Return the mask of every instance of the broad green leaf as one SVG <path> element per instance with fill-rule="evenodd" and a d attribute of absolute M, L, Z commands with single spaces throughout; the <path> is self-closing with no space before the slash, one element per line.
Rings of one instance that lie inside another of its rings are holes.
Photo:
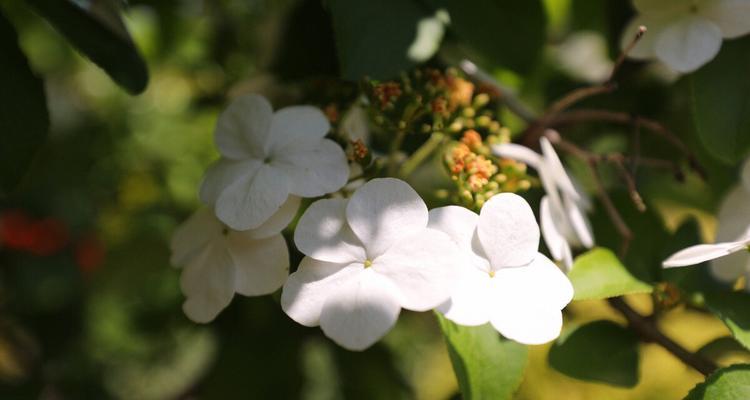
<path fill-rule="evenodd" d="M 525 73 L 535 68 L 546 38 L 546 18 L 544 6 L 540 0 L 433 0 L 432 4 L 438 9 L 443 8 L 447 10 L 450 16 L 450 28 L 463 43 L 497 66 L 505 67 L 519 73 Z"/>
<path fill-rule="evenodd" d="M 735 163 L 744 158 L 750 148 L 750 80 L 746 79 L 750 66 L 750 36 L 738 40 L 725 41 L 719 54 L 715 59 L 692 75 L 691 80 L 693 100 L 693 113 L 699 138 L 711 154 L 727 163 Z"/>
<path fill-rule="evenodd" d="M 31 7 L 72 43 L 73 46 L 104 70 L 118 84 L 134 95 L 144 91 L 148 82 L 148 70 L 125 27 L 113 0 L 95 0 L 84 2 L 75 2 L 68 0 L 26 0 Z"/>
<path fill-rule="evenodd" d="M 694 387 L 688 394 L 685 400 L 712 400 L 716 399 L 725 400 L 743 400 L 750 399 L 750 365 L 746 364 L 739 364 L 720 369 L 712 374 L 703 382 Z"/>
<path fill-rule="evenodd" d="M 639 368 L 638 337 L 631 331 L 611 321 L 599 320 L 579 327 L 572 331 L 561 336 L 551 348 L 548 357 L 549 364 L 555 369 L 571 377 L 582 380 L 601 382 L 623 387 L 634 387 L 639 381 Z"/>
<path fill-rule="evenodd" d="M 615 255 L 610 250 L 603 248 L 595 248 L 577 257 L 568 276 L 574 287 L 574 300 L 601 299 L 637 293 L 647 293 L 652 291 L 652 287 L 632 276 Z"/>
<path fill-rule="evenodd" d="M 724 322 L 729 329 L 735 339 L 750 350 L 750 311 L 750 294 L 743 292 L 713 292 L 705 294 L 705 300 L 706 306 Z"/>
<path fill-rule="evenodd" d="M 44 142 L 48 134 L 49 120 L 43 81 L 33 73 L 24 54 L 18 46 L 16 32 L 4 15 L 0 12 L 0 194 L 9 192 L 19 181 L 28 168 L 36 151 Z"/>
<path fill-rule="evenodd" d="M 413 66 L 417 60 L 409 56 L 410 47 L 417 41 L 419 22 L 431 18 L 431 11 L 412 0 L 383 0 L 379 1 L 361 0 L 328 0 L 328 4 L 332 17 L 342 75 L 345 79 L 358 80 L 366 76 L 375 79 L 387 79 L 396 77 L 398 73 Z"/>
<path fill-rule="evenodd" d="M 467 400 L 476 399 L 490 399 L 497 400 L 510 399 L 521 383 L 527 360 L 527 348 L 519 343 L 502 338 L 490 324 L 474 327 L 457 325 L 436 312 L 447 345 L 450 357 L 459 385 L 463 398 Z"/>

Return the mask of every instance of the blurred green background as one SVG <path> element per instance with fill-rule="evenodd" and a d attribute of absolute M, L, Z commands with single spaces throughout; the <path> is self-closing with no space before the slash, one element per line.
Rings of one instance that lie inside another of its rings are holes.
<path fill-rule="evenodd" d="M 360 354 L 337 348 L 316 329 L 300 327 L 281 312 L 277 297 L 245 298 L 240 296 L 210 325 L 198 326 L 182 315 L 178 271 L 169 266 L 168 240 L 175 227 L 199 206 L 196 193 L 204 169 L 217 155 L 212 142 L 213 127 L 218 113 L 234 93 L 252 91 L 268 95 L 277 107 L 310 95 L 309 83 L 338 74 L 329 18 L 318 1 L 269 0 L 163 1 L 131 1 L 124 17 L 127 26 L 149 66 L 150 82 L 145 92 L 133 98 L 117 86 L 99 68 L 79 55 L 53 28 L 20 4 L 5 2 L 2 8 L 18 31 L 20 44 L 35 71 L 44 77 L 51 122 L 51 134 L 18 188 L 0 201 L 3 233 L 23 231 L 38 246 L 34 252 L 0 246 L 0 399 L 221 399 L 234 398 L 283 399 L 445 399 L 458 396 L 455 378 L 434 315 L 406 312 L 383 342 Z M 600 40 L 605 60 L 615 54 L 619 30 L 632 13 L 626 1 L 551 1 L 546 1 L 550 43 L 539 66 L 525 77 L 498 68 L 497 74 L 540 110 L 547 100 L 586 80 L 587 75 L 559 67 L 563 38 L 572 31 L 589 30 Z M 663 399 L 680 397 L 703 378 L 657 346 L 648 344 L 643 345 L 640 384 L 632 390 L 573 380 L 547 367 L 547 346 L 534 346 L 519 399 Z M 676 185 L 671 177 L 646 178 L 643 187 L 669 229 L 675 230 L 686 214 L 699 217 L 705 237 L 712 236 L 712 209 L 733 177 L 707 160 L 716 172 L 710 183 L 720 191 L 706 192 L 704 184 L 689 177 L 688 188 Z M 639 67 L 629 66 L 625 76 L 640 78 L 614 104 L 678 120 L 686 91 L 677 81 L 675 97 L 667 98 L 665 81 L 652 78 Z M 668 314 L 663 328 L 692 350 L 728 332 L 716 318 L 681 308 Z M 602 301 L 574 303 L 567 316 L 572 325 L 601 318 L 618 319 Z M 587 140 L 592 148 L 623 147 L 614 129 Z M 631 299 L 645 312 L 650 305 L 648 298 Z M 634 92 L 647 99 L 636 102 Z"/>

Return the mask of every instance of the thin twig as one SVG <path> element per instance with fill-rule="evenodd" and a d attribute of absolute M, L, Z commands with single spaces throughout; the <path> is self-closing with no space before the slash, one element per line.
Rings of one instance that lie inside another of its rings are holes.
<path fill-rule="evenodd" d="M 406 178 L 411 175 L 414 171 L 420 165 L 438 148 L 445 138 L 444 134 L 436 132 L 431 135 L 429 139 L 408 158 L 402 165 L 397 175 L 402 178 Z"/>
<path fill-rule="evenodd" d="M 637 189 L 634 177 L 632 176 L 630 172 L 625 166 L 621 158 L 612 159 L 613 164 L 614 164 L 621 176 L 625 182 L 631 199 L 635 205 L 639 212 L 645 212 L 647 208 L 644 202 Z"/>
<path fill-rule="evenodd" d="M 630 52 L 642 38 L 647 31 L 647 27 L 640 25 L 635 35 L 631 41 L 623 50 L 619 55 L 614 65 L 610 75 L 606 82 L 613 82 L 616 75 L 623 63 L 627 56 Z"/>
<path fill-rule="evenodd" d="M 626 318 L 630 327 L 641 336 L 644 341 L 657 343 L 683 362 L 707 377 L 718 368 L 716 364 L 709 360 L 704 358 L 697 354 L 689 351 L 661 332 L 654 322 L 637 312 L 620 297 L 608 299 L 610 306 L 616 310 Z"/>

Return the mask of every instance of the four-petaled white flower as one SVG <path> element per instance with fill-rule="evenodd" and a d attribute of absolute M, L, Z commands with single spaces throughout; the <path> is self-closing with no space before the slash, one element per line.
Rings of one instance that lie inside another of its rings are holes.
<path fill-rule="evenodd" d="M 698 264 L 711 260 L 710 270 L 713 276 L 722 281 L 732 283 L 742 276 L 750 280 L 750 253 L 748 252 L 750 244 L 750 160 L 746 160 L 741 173 L 741 184 L 731 190 L 720 206 L 718 214 L 718 226 L 715 244 L 702 244 L 689 247 L 674 254 L 662 263 L 665 268 L 678 267 Z M 746 286 L 750 291 L 750 285 Z"/>
<path fill-rule="evenodd" d="M 632 58 L 641 59 L 657 58 L 676 71 L 685 73 L 694 71 L 713 59 L 718 53 L 722 43 L 722 38 L 730 39 L 742 36 L 750 32 L 750 1 L 744 0 L 633 0 L 634 5 L 639 14 L 627 26 L 622 35 L 622 47 L 627 46 L 632 40 L 640 26 L 647 26 L 648 32 L 636 45 L 628 55 Z"/>
<path fill-rule="evenodd" d="M 425 311 L 435 308 L 449 297 L 460 257 L 458 248 L 446 234 L 427 227 L 429 217 L 426 204 L 406 182 L 391 178 L 373 179 L 356 190 L 350 199 L 324 199 L 312 204 L 298 222 L 295 233 L 295 244 L 306 255 L 296 272 L 290 275 L 283 289 L 281 300 L 282 309 L 293 319 L 304 326 L 320 326 L 325 334 L 343 347 L 353 350 L 362 350 L 372 345 L 387 333 L 394 325 L 402 308 L 417 311 Z"/>
<path fill-rule="evenodd" d="M 593 234 L 585 212 L 590 206 L 590 202 L 583 192 L 579 191 L 562 164 L 552 145 L 546 137 L 541 137 L 540 142 L 542 154 L 537 153 L 524 146 L 510 143 L 493 146 L 493 151 L 497 156 L 518 160 L 537 170 L 546 194 L 541 200 L 540 209 L 540 220 L 542 235 L 553 259 L 560 261 L 567 270 L 572 266 L 572 253 L 571 246 L 578 247 L 592 248 L 594 244 Z"/>
<path fill-rule="evenodd" d="M 280 233 L 294 217 L 300 204 L 300 198 L 291 195 L 280 209 L 263 224 L 255 229 L 247 231 L 235 231 L 228 228 L 207 208 L 202 208 L 196 212 L 175 231 L 171 243 L 171 263 L 177 267 L 183 267 L 180 284 L 186 299 L 183 305 L 184 312 L 193 321 L 203 323 L 213 320 L 231 301 L 235 292 L 247 296 L 258 296 L 272 293 L 281 287 L 288 276 L 289 266 L 288 250 L 284 238 Z"/>
<path fill-rule="evenodd" d="M 445 232 L 458 244 L 464 255 L 460 268 L 458 283 L 450 299 L 438 308 L 447 318 L 459 324 L 473 326 L 489 323 L 507 338 L 526 344 L 541 344 L 552 340 L 559 336 L 562 325 L 562 309 L 573 299 L 573 286 L 561 270 L 544 255 L 538 252 L 540 233 L 531 208 L 522 197 L 509 193 L 502 193 L 492 197 L 483 206 L 479 215 L 463 207 L 449 206 L 431 210 L 429 227 Z"/>
<path fill-rule="evenodd" d="M 324 138 L 331 126 L 321 110 L 311 106 L 295 106 L 284 108 L 274 113 L 269 102 L 261 96 L 251 94 L 235 99 L 219 118 L 216 129 L 215 141 L 222 157 L 208 169 L 200 190 L 200 197 L 203 202 L 214 207 L 217 217 L 233 229 L 244 230 L 257 228 L 273 215 L 291 195 L 303 197 L 316 197 L 336 191 L 346 184 L 349 170 L 344 152 L 335 142 Z"/>

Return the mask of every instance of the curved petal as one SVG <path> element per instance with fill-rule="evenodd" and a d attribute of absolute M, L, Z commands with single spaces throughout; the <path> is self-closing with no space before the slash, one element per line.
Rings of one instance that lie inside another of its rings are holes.
<path fill-rule="evenodd" d="M 356 279 L 352 279 L 330 294 L 325 303 L 320 318 L 320 324 L 323 331 L 327 336 L 346 349 L 357 351 L 366 349 L 383 337 L 395 324 L 399 315 L 401 302 L 398 295 L 398 289 L 389 280 L 370 269 L 366 269 L 363 273 L 358 274 Z"/>
<path fill-rule="evenodd" d="M 170 262 L 174 267 L 181 267 L 187 264 L 212 240 L 218 237 L 221 233 L 224 226 L 215 216 L 210 208 L 201 208 L 192 215 L 176 229 L 172 237 L 170 244 L 171 255 Z"/>
<path fill-rule="evenodd" d="M 570 245 L 557 227 L 558 222 L 550 209 L 548 196 L 544 196 L 541 201 L 540 206 L 540 225 L 542 235 L 552 258 L 558 261 L 564 261 L 565 267 L 569 269 L 572 264 L 572 259 Z"/>
<path fill-rule="evenodd" d="M 552 179 L 556 187 L 563 193 L 569 196 L 576 201 L 581 197 L 576 190 L 562 163 L 549 140 L 545 137 L 540 138 L 540 144 L 544 158 L 545 168 Z"/>
<path fill-rule="evenodd" d="M 286 314 L 299 324 L 310 327 L 319 325 L 322 309 L 326 299 L 340 287 L 350 281 L 355 280 L 357 275 L 363 272 L 363 265 L 353 265 L 329 263 L 316 260 L 306 256 L 301 262 L 297 270 L 289 276 L 283 287 L 281 299 L 281 307 Z"/>
<path fill-rule="evenodd" d="M 488 273 L 469 266 L 461 265 L 456 285 L 449 300 L 440 305 L 437 309 L 447 318 L 460 325 L 473 326 L 483 325 L 489 321 L 492 305 L 491 301 L 490 286 L 492 279 Z"/>
<path fill-rule="evenodd" d="M 563 195 L 563 205 L 565 208 L 567 218 L 579 244 L 586 248 L 592 248 L 594 245 L 593 233 L 588 219 L 575 201 L 566 195 Z"/>
<path fill-rule="evenodd" d="M 300 205 L 301 201 L 300 197 L 290 195 L 278 210 L 265 222 L 258 227 L 254 229 L 246 231 L 239 231 L 236 233 L 241 233 L 249 238 L 256 239 L 261 239 L 276 235 L 281 232 L 289 225 L 296 215 Z"/>
<path fill-rule="evenodd" d="M 680 267 L 699 264 L 710 260 L 725 256 L 744 249 L 746 245 L 742 242 L 724 242 L 726 243 L 708 244 L 702 244 L 689 247 L 679 251 L 668 258 L 667 260 L 663 261 L 662 266 L 666 268 L 676 267 Z"/>
<path fill-rule="evenodd" d="M 685 73 L 694 71 L 713 59 L 718 54 L 722 41 L 721 32 L 718 26 L 705 18 L 692 16 L 674 21 L 662 31 L 655 43 L 655 52 L 659 59 L 677 71 Z"/>
<path fill-rule="evenodd" d="M 520 196 L 510 193 L 502 193 L 494 196 L 487 201 L 481 209 L 477 231 L 484 250 L 488 256 L 493 270 L 505 267 L 513 267 L 525 265 L 532 261 L 536 255 L 539 243 L 540 232 L 533 213 L 528 203 Z"/>
<path fill-rule="evenodd" d="M 288 179 L 283 172 L 264 164 L 254 176 L 246 176 L 228 186 L 221 194 L 215 203 L 215 211 L 218 218 L 234 230 L 247 230 L 259 227 L 278 211 L 285 202 L 289 196 Z"/>
<path fill-rule="evenodd" d="M 460 251 L 456 244 L 444 233 L 433 229 L 425 229 L 416 235 L 398 242 L 388 249 L 385 253 L 373 260 L 372 269 L 381 274 L 385 275 L 401 291 L 401 307 L 415 311 L 426 311 L 436 307 L 448 299 L 455 282 L 458 268 L 461 262 Z"/>
<path fill-rule="evenodd" d="M 746 274 L 750 271 L 750 253 L 746 251 L 739 251 L 710 261 L 710 273 L 718 280 L 727 283 L 734 283 L 737 279 Z"/>
<path fill-rule="evenodd" d="M 656 39 L 663 28 L 664 21 L 660 19 L 656 18 L 639 15 L 631 20 L 623 30 L 620 41 L 620 48 L 624 50 L 632 42 L 641 26 L 647 27 L 647 32 L 627 54 L 629 58 L 641 60 L 650 59 L 655 57 L 655 43 Z"/>
<path fill-rule="evenodd" d="M 330 129 L 330 123 L 321 110 L 312 106 L 291 106 L 278 110 L 273 116 L 270 128 L 270 135 L 264 146 L 266 153 L 275 157 L 285 152 L 295 149 L 309 148 L 317 145 Z"/>
<path fill-rule="evenodd" d="M 265 239 L 253 240 L 243 236 L 230 233 L 227 239 L 230 252 L 234 261 L 235 269 L 235 291 L 245 296 L 259 296 L 272 293 L 281 288 L 289 274 L 289 255 L 287 246 L 283 236 L 278 234 Z"/>
<path fill-rule="evenodd" d="M 490 321 L 495 329 L 507 338 L 524 344 L 533 345 L 543 344 L 551 341 L 557 338 L 560 334 L 563 322 L 561 311 L 553 308 L 549 309 L 534 307 L 527 308 L 505 307 L 499 307 L 494 310 Z"/>
<path fill-rule="evenodd" d="M 741 186 L 737 186 L 731 190 L 723 200 L 720 206 L 717 214 L 718 224 L 715 242 L 732 242 L 741 240 L 746 237 L 750 226 L 750 192 L 748 192 Z"/>
<path fill-rule="evenodd" d="M 447 206 L 434 209 L 429 211 L 429 219 L 428 228 L 434 229 L 446 233 L 458 246 L 465 254 L 468 259 L 469 264 L 483 271 L 490 271 L 489 262 L 477 237 L 476 227 L 478 223 L 479 217 L 476 213 L 463 207 L 457 206 Z"/>
<path fill-rule="evenodd" d="M 493 295 L 497 304 L 506 304 L 524 308 L 537 307 L 561 310 L 572 300 L 574 292 L 572 284 L 565 274 L 551 261 L 542 254 L 538 253 L 533 262 L 526 266 L 515 268 L 508 268 L 497 271 L 492 281 L 492 286 Z"/>
<path fill-rule="evenodd" d="M 346 208 L 348 201 L 344 199 L 323 199 L 315 202 L 308 208 L 300 219 L 295 229 L 294 240 L 299 250 L 306 255 L 322 261 L 338 263 L 364 262 L 366 258 L 364 247 L 349 227 L 346 220 Z"/>
<path fill-rule="evenodd" d="M 349 108 L 349 109 L 343 117 L 339 126 L 339 131 L 351 140 L 360 140 L 365 144 L 369 144 L 370 138 L 369 117 L 363 107 L 356 104 Z"/>
<path fill-rule="evenodd" d="M 290 179 L 290 192 L 301 197 L 316 197 L 339 190 L 348 182 L 349 168 L 345 154 L 341 147 L 329 139 L 323 139 L 316 145 L 283 152 L 274 157 L 272 165 L 283 170 Z"/>
<path fill-rule="evenodd" d="M 346 212 L 348 223 L 352 230 L 364 245 L 368 256 L 371 260 L 382 254 L 392 245 L 412 236 L 426 227 L 428 222 L 428 211 L 424 202 L 414 190 L 404 181 L 392 178 L 380 178 L 371 180 L 355 191 L 348 204 Z"/>
<path fill-rule="evenodd" d="M 250 157 L 263 159 L 265 154 L 263 145 L 270 131 L 273 112 L 271 104 L 262 96 L 254 94 L 248 94 L 235 99 L 220 116 L 217 122 L 215 137 L 215 142 L 221 154 L 225 157 L 238 160 Z"/>
<path fill-rule="evenodd" d="M 525 146 L 511 143 L 504 143 L 506 144 L 492 145 L 492 153 L 499 157 L 506 158 L 522 162 L 536 169 L 541 165 L 542 156 Z"/>
<path fill-rule="evenodd" d="M 746 0 L 704 0 L 699 9 L 699 13 L 714 22 L 721 30 L 723 37 L 730 39 L 740 37 L 750 32 L 750 3 Z"/>
<path fill-rule="evenodd" d="M 262 166 L 262 162 L 254 159 L 250 159 L 238 161 L 221 158 L 210 165 L 205 174 L 199 190 L 199 197 L 202 202 L 207 205 L 213 206 L 223 192 L 231 185 L 243 179 L 247 179 L 253 177 Z"/>
<path fill-rule="evenodd" d="M 220 239 L 215 239 L 196 257 L 184 268 L 180 281 L 181 290 L 186 297 L 186 301 L 183 305 L 183 310 L 188 317 L 195 322 L 206 323 L 214 319 L 220 311 L 229 305 L 234 294 L 234 287 L 235 271 L 232 258 L 227 249 L 224 241 Z"/>

